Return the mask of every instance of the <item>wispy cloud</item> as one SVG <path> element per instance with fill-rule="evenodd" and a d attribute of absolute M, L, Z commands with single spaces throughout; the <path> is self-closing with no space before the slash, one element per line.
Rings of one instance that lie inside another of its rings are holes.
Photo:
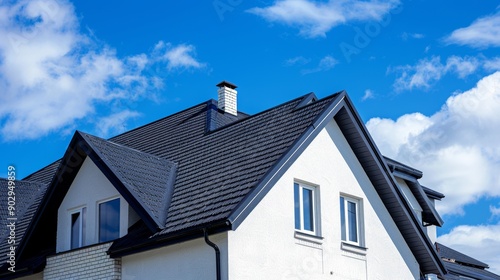
<path fill-rule="evenodd" d="M 388 70 L 389 72 L 393 71 L 399 73 L 399 76 L 396 80 L 393 86 L 397 91 L 410 90 L 416 88 L 427 89 L 431 87 L 435 82 L 440 80 L 442 76 L 450 72 L 455 73 L 462 79 L 476 71 L 480 65 L 480 62 L 477 58 L 468 56 L 464 57 L 452 56 L 447 59 L 445 63 L 442 63 L 440 56 L 433 56 L 433 57 L 420 60 L 416 65 L 412 65 L 398 66 Z"/>
<path fill-rule="evenodd" d="M 338 61 L 334 58 L 331 56 L 327 55 L 320 60 L 317 66 L 317 67 L 310 69 L 306 69 L 302 70 L 302 73 L 303 75 L 310 74 L 318 72 L 326 71 L 330 70 L 335 67 L 336 64 L 338 64 Z"/>
<path fill-rule="evenodd" d="M 168 70 L 182 69 L 197 68 L 201 68 L 205 66 L 205 64 L 200 62 L 194 58 L 195 54 L 195 46 L 183 44 L 175 46 L 169 43 L 165 43 L 161 40 L 155 47 L 155 52 L 160 52 L 160 59 L 166 61 Z"/>
<path fill-rule="evenodd" d="M 496 71 L 500 70 L 500 57 L 496 57 L 489 60 L 484 61 L 483 64 L 483 68 L 490 71 Z"/>
<path fill-rule="evenodd" d="M 366 92 L 365 93 L 362 98 L 362 101 L 366 101 L 366 100 L 375 98 L 375 96 L 373 90 L 369 89 L 368 89 L 364 91 Z"/>
<path fill-rule="evenodd" d="M 406 41 L 411 38 L 416 39 L 423 39 L 425 36 L 423 34 L 417 33 L 410 33 L 404 32 L 401 36 L 404 41 Z"/>
<path fill-rule="evenodd" d="M 448 36 L 444 40 L 446 43 L 451 44 L 465 45 L 470 46 L 475 48 L 500 47 L 500 11 L 495 14 L 491 15 L 480 18 L 476 20 L 470 25 L 466 27 L 455 30 Z"/>
<path fill-rule="evenodd" d="M 452 94 L 439 111 L 429 116 L 420 113 L 406 114 L 396 120 L 377 118 L 370 119 L 367 123 L 367 127 L 382 153 L 423 171 L 425 175 L 422 179 L 423 184 L 444 193 L 447 197 L 436 206 L 441 214 L 461 214 L 465 205 L 473 203 L 483 197 L 500 197 L 500 146 L 500 136 L 498 129 L 500 122 L 500 72 L 496 72 L 480 80 L 475 87 L 465 92 Z"/>
<path fill-rule="evenodd" d="M 334 27 L 348 22 L 355 21 L 381 20 L 384 15 L 399 5 L 399 0 L 377 0 L 367 1 L 353 0 L 337 1 L 331 0 L 327 2 L 322 2 L 306 0 L 277 0 L 273 5 L 266 7 L 256 7 L 248 10 L 248 12 L 259 16 L 271 22 L 276 22 L 299 28 L 301 35 L 308 37 L 326 36 L 326 33 Z"/>
<path fill-rule="evenodd" d="M 121 133 L 127 130 L 127 123 L 129 119 L 137 117 L 141 115 L 137 111 L 125 110 L 120 112 L 112 114 L 108 116 L 101 118 L 97 126 L 98 134 L 102 137 L 106 137 L 117 134 Z"/>
<path fill-rule="evenodd" d="M 493 205 L 490 205 L 490 209 L 489 207 L 492 217 L 497 217 L 497 215 L 500 219 L 500 207 L 497 207 Z"/>
<path fill-rule="evenodd" d="M 99 42 L 89 35 L 82 33 L 72 4 L 67 1 L 22 0 L 15 3 L 8 1 L 0 4 L 0 96 L 0 135 L 3 140 L 26 139 L 40 138 L 50 133 L 63 133 L 83 121 L 97 125 L 101 119 L 106 123 L 120 115 L 123 123 L 136 114 L 131 108 L 115 106 L 126 101 L 132 102 L 141 98 L 154 98 L 163 85 L 163 76 L 152 70 L 155 63 L 166 63 L 167 67 L 199 67 L 200 63 L 190 58 L 189 54 L 194 50 L 193 46 L 186 45 L 172 46 L 165 54 L 165 61 L 158 61 L 154 54 L 140 54 L 119 58 L 114 49 Z M 111 125 L 102 125 L 98 130 L 105 134 L 106 129 L 111 129 Z"/>
<path fill-rule="evenodd" d="M 302 56 L 298 56 L 286 60 L 284 64 L 286 66 L 303 65 L 308 64 L 311 60 Z"/>

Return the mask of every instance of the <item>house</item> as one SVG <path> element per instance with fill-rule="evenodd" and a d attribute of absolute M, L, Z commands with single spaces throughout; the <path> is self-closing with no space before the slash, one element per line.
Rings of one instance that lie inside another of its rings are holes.
<path fill-rule="evenodd" d="M 473 258 L 448 247 L 440 243 L 436 243 L 436 247 L 439 253 L 448 272 L 445 276 L 445 280 L 470 279 L 499 280 L 500 276 L 490 272 L 491 271 L 485 270 L 490 267 L 486 264 Z"/>
<path fill-rule="evenodd" d="M 237 92 L 234 84 L 224 81 L 218 84 L 218 101 L 210 100 L 107 140 L 76 130 L 63 158 L 15 183 L 16 199 L 15 249 L 8 243 L 10 231 L 2 232 L 0 246 L 2 262 L 0 279 L 308 279 L 443 279 L 448 271 L 435 246 L 435 228 L 443 223 L 433 204 L 444 196 L 418 184 L 421 172 L 381 155 L 345 91 L 320 99 L 310 93 L 254 115 L 248 115 L 237 110 Z M 1 219 L 6 222 L 9 215 L 7 209 L 0 208 Z M 6 178 L 0 181 L 3 189 L 10 184 Z M 6 193 L 2 191 L 2 201 L 6 201 Z"/>

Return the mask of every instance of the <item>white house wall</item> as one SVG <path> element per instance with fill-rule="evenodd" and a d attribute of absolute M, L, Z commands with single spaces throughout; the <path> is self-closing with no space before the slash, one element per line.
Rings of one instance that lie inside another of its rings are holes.
<path fill-rule="evenodd" d="M 175 280 L 181 279 L 184 280 L 216 279 L 216 263 L 215 252 L 213 248 L 206 244 L 203 238 L 197 239 L 144 252 L 122 257 L 122 280 L 156 279 Z M 221 263 L 222 279 L 227 279 L 227 233 L 208 236 L 211 241 L 217 244 L 221 252 Z M 254 280 L 259 278 L 250 278 Z"/>
<path fill-rule="evenodd" d="M 120 236 L 126 235 L 129 224 L 128 211 L 129 213 L 129 206 L 125 199 L 119 195 L 118 191 L 109 181 L 93 162 L 88 156 L 81 167 L 62 202 L 58 210 L 57 241 L 56 252 L 68 251 L 71 247 L 71 234 L 70 229 L 71 219 L 71 215 L 77 208 L 86 207 L 86 226 L 84 246 L 98 243 L 98 228 L 97 224 L 98 218 L 98 203 L 107 200 L 120 197 Z"/>
<path fill-rule="evenodd" d="M 229 279 L 408 279 L 418 279 L 419 267 L 417 262 L 347 142 L 336 123 L 332 120 L 317 136 L 235 231 L 228 232 Z M 293 183 L 297 180 L 319 186 L 320 200 L 321 239 L 305 237 L 296 239 L 294 225 L 294 200 Z M 340 210 L 339 197 L 343 193 L 362 199 L 363 208 L 364 232 L 366 251 L 346 250 L 341 249 Z"/>

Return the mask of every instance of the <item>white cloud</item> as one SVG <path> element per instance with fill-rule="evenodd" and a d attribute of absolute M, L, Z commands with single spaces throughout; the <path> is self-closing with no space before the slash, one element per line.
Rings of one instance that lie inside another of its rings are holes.
<path fill-rule="evenodd" d="M 498 47 L 500 46 L 500 11 L 498 13 L 480 18 L 473 22 L 470 26 L 458 29 L 453 31 L 450 35 L 445 38 L 445 42 L 449 44 L 453 44 L 466 45 L 477 48 Z"/>
<path fill-rule="evenodd" d="M 469 75 L 476 71 L 476 70 L 479 66 L 479 60 L 473 57 L 464 57 L 452 56 L 447 59 L 447 61 L 445 67 L 445 72 L 453 71 L 457 73 L 460 78 L 464 78 Z"/>
<path fill-rule="evenodd" d="M 481 79 L 474 88 L 462 93 L 457 93 L 449 98 L 439 111 L 429 117 L 419 113 L 403 115 L 395 121 L 389 119 L 373 118 L 367 122 L 367 126 L 377 145 L 383 154 L 410 165 L 424 172 L 424 176 L 421 180 L 423 184 L 445 194 L 446 198 L 436 206 L 441 214 L 463 214 L 463 206 L 475 202 L 480 198 L 489 196 L 496 197 L 500 196 L 500 146 L 500 136 L 498 129 L 500 122 L 500 71 Z"/>
<path fill-rule="evenodd" d="M 397 69 L 401 71 L 401 76 L 395 81 L 394 86 L 396 90 L 410 89 L 417 88 L 429 88 L 431 82 L 435 81 L 440 79 L 444 71 L 444 67 L 440 61 L 440 57 L 432 57 L 431 59 L 427 59 L 421 60 L 414 66 L 402 66 Z"/>
<path fill-rule="evenodd" d="M 369 89 L 368 89 L 364 91 L 366 92 L 365 93 L 363 97 L 362 96 L 362 101 L 364 101 L 368 99 L 373 99 L 375 97 L 374 94 L 373 90 Z"/>
<path fill-rule="evenodd" d="M 395 67 L 394 71 L 400 73 L 400 76 L 395 80 L 394 87 L 397 91 L 406 90 L 410 90 L 416 88 L 428 89 L 436 82 L 440 80 L 442 76 L 450 72 L 456 73 L 460 78 L 464 78 L 477 70 L 480 65 L 480 61 L 477 58 L 468 56 L 464 57 L 452 56 L 447 59 L 446 63 L 442 64 L 440 56 L 433 56 L 433 57 L 420 60 L 416 65 L 408 65 Z"/>
<path fill-rule="evenodd" d="M 285 63 L 286 66 L 303 65 L 304 65 L 310 62 L 310 59 L 305 58 L 302 56 L 298 56 L 286 60 Z"/>
<path fill-rule="evenodd" d="M 500 70 L 500 57 L 495 57 L 495 58 L 487 60 L 484 61 L 483 66 L 486 70 L 492 71 L 496 71 Z"/>
<path fill-rule="evenodd" d="M 410 38 L 417 39 L 421 39 L 425 37 L 423 34 L 417 33 L 411 33 L 403 32 L 401 36 L 404 41 L 406 41 Z"/>
<path fill-rule="evenodd" d="M 109 112 L 116 114 L 128 112 L 130 117 L 133 113 L 129 108 L 115 107 L 122 101 L 133 101 L 139 98 L 152 98 L 156 89 L 164 84 L 162 79 L 147 69 L 157 62 L 155 57 L 142 54 L 123 58 L 119 58 L 111 47 L 103 46 L 87 35 L 80 32 L 79 23 L 72 4 L 68 1 L 38 0 L 23 0 L 15 3 L 9 2 L 0 2 L 0 65 L 0 136 L 5 140 L 40 138 L 50 133 L 64 132 L 75 127 L 77 123 L 84 120 L 95 125 L 102 119 L 112 118 Z M 167 53 L 168 65 L 190 67 L 199 66 L 185 55 L 194 47 L 182 45 L 178 47 L 172 46 L 171 53 Z"/>
<path fill-rule="evenodd" d="M 201 68 L 205 66 L 205 64 L 198 61 L 193 57 L 195 54 L 195 47 L 192 45 L 180 44 L 182 45 L 173 46 L 169 43 L 165 43 L 161 40 L 155 47 L 155 52 L 165 52 L 160 56 L 160 60 L 165 60 L 167 63 L 167 69 L 170 70 L 178 69 L 197 68 Z"/>
<path fill-rule="evenodd" d="M 320 60 L 317 67 L 310 69 L 306 69 L 302 70 L 302 74 L 304 74 L 304 75 L 318 72 L 332 70 L 330 69 L 334 68 L 337 63 L 338 65 L 338 61 L 334 58 L 331 56 L 327 55 Z"/>
<path fill-rule="evenodd" d="M 458 226 L 452 229 L 450 233 L 438 237 L 438 242 L 443 244 L 451 248 L 474 258 L 489 265 L 491 273 L 492 272 L 500 275 L 500 261 L 498 248 L 500 248 L 500 224 L 494 225 L 476 225 L 478 226 L 464 225 Z"/>
<path fill-rule="evenodd" d="M 271 6 L 262 8 L 258 7 L 253 8 L 247 11 L 256 15 L 258 15 L 271 22 L 277 22 L 299 28 L 300 34 L 309 37 L 326 36 L 326 32 L 338 25 L 353 21 L 380 20 L 393 9 L 398 6 L 400 0 L 378 0 L 366 1 L 352 0 L 320 2 L 305 0 L 278 0 Z"/>
<path fill-rule="evenodd" d="M 121 133 L 127 130 L 127 121 L 132 118 L 138 117 L 140 115 L 138 112 L 127 110 L 126 110 L 110 115 L 101 119 L 97 125 L 97 128 L 100 136 L 106 138 L 112 135 Z"/>
<path fill-rule="evenodd" d="M 496 216 L 500 217 L 500 207 L 496 207 L 492 205 L 490 205 L 490 210 L 492 217 L 496 217 Z"/>

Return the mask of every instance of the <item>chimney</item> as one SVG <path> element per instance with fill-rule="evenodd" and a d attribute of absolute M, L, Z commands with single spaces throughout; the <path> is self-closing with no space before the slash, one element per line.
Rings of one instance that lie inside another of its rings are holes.
<path fill-rule="evenodd" d="M 237 86 L 227 81 L 223 81 L 215 86 L 219 87 L 218 92 L 218 108 L 222 110 L 226 113 L 231 114 L 235 116 L 237 115 L 237 91 L 235 90 Z"/>

